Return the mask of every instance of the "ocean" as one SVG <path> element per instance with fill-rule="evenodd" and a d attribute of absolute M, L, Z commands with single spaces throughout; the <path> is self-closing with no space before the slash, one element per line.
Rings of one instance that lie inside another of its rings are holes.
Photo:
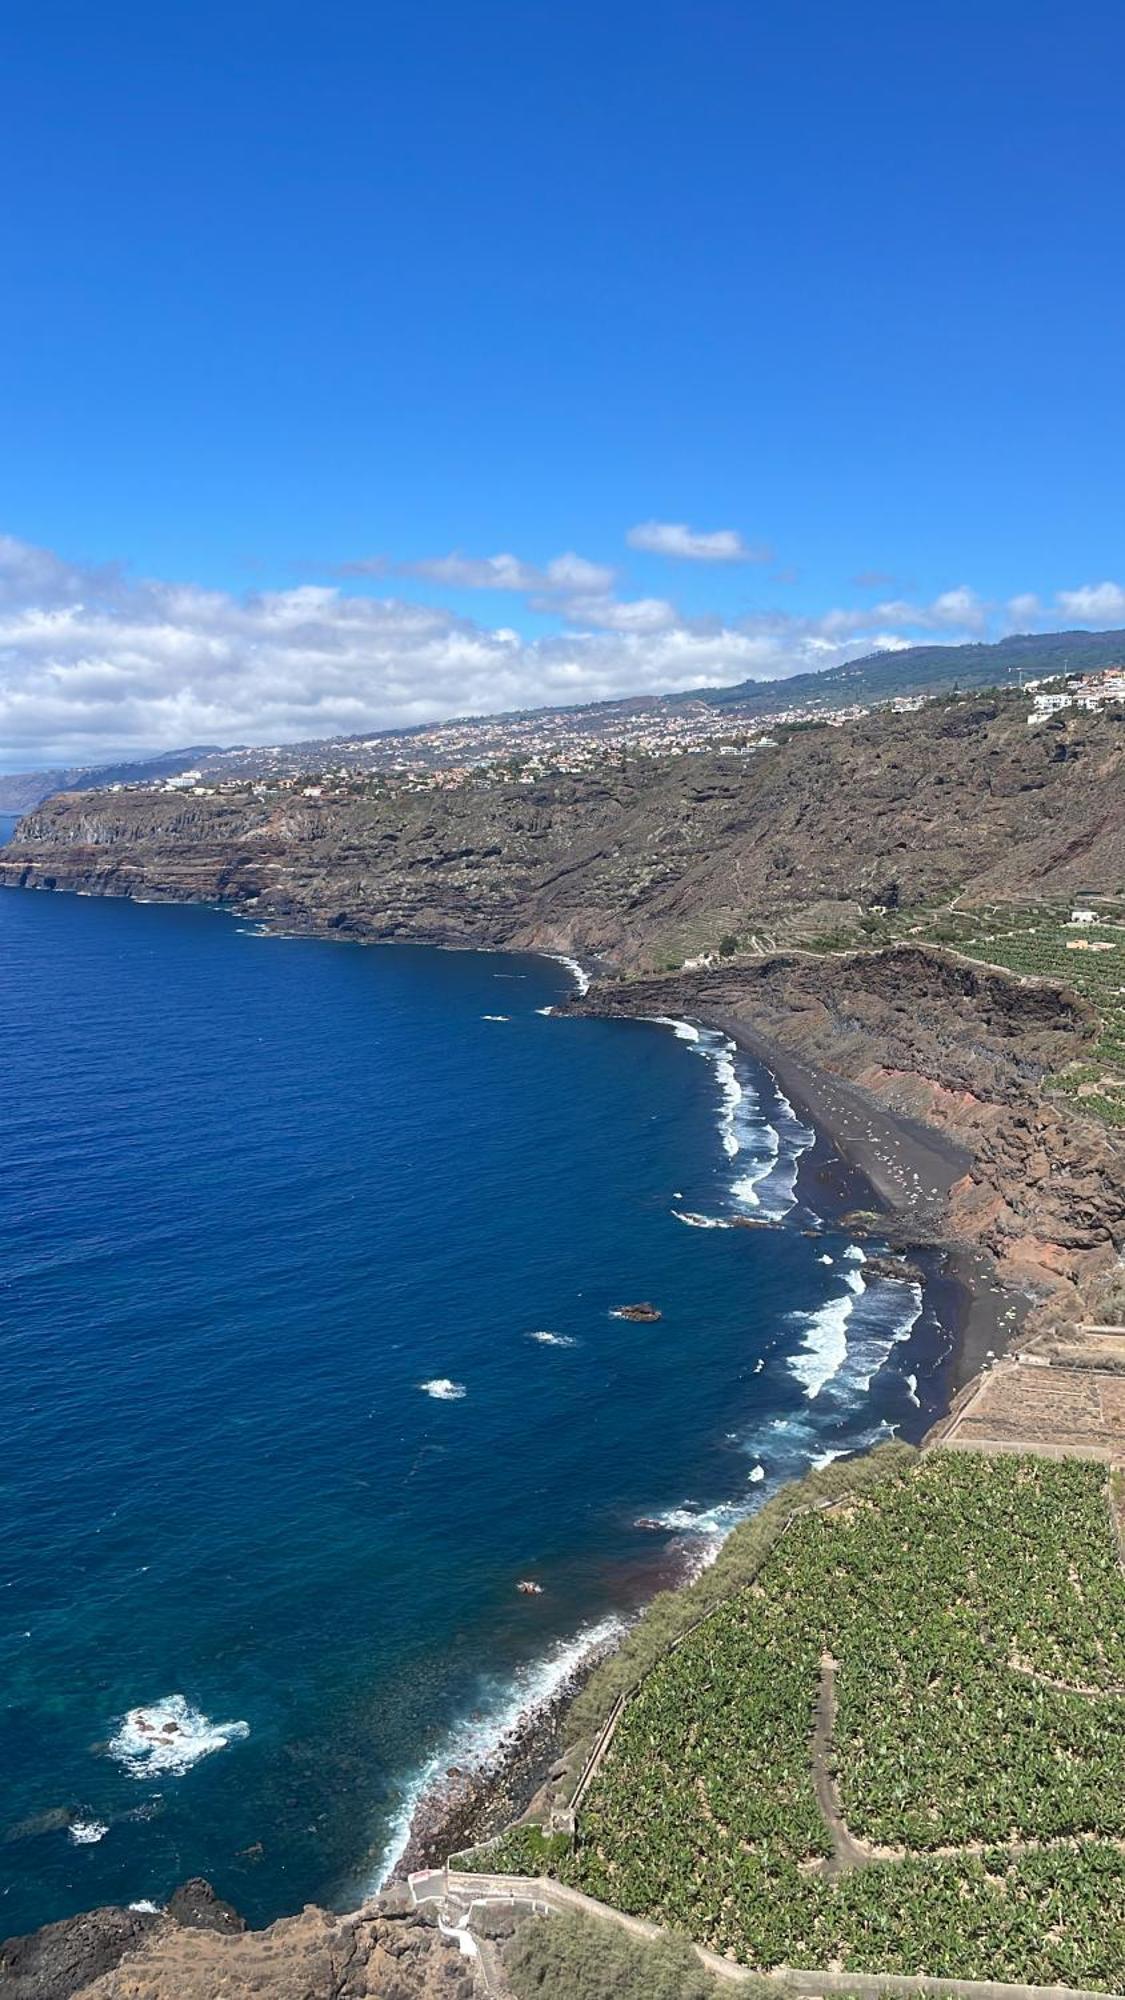
<path fill-rule="evenodd" d="M 12 1934 L 100 1902 L 160 1901 L 186 1876 L 203 1873 L 257 1925 L 315 1899 L 345 1907 L 382 1877 L 426 1778 L 485 1753 L 506 1721 L 557 1684 L 592 1636 L 611 1632 L 672 1572 L 702 1561 L 733 1522 L 806 1465 L 894 1433 L 918 1437 L 944 1398 L 948 1340 L 914 1287 L 862 1276 L 860 1251 L 837 1222 L 855 1188 L 761 1069 L 686 1025 L 556 1018 L 574 972 L 546 958 L 262 937 L 214 910 L 0 893 L 0 1461 L 5 1529 L 0 1549 L 0 1931 Z M 660 1308 L 651 1325 L 613 1317 L 636 1300 Z M 724 1227 L 737 1215 L 776 1223 L 764 1229 Z"/>

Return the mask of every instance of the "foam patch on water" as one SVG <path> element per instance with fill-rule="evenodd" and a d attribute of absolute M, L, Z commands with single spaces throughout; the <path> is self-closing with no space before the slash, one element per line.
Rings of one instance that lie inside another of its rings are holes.
<path fill-rule="evenodd" d="M 486 1013 L 481 1016 L 481 1020 L 492 1022 L 507 1022 L 511 1019 L 507 1014 L 491 1013 Z"/>
<path fill-rule="evenodd" d="M 794 1315 L 795 1320 L 805 1330 L 800 1350 L 788 1359 L 790 1371 L 801 1384 L 810 1400 L 816 1398 L 844 1366 L 848 1353 L 848 1329 L 857 1301 L 867 1289 L 860 1271 L 853 1268 L 844 1274 L 845 1291 L 819 1308 Z"/>
<path fill-rule="evenodd" d="M 552 1647 L 546 1655 L 517 1669 L 507 1689 L 483 1705 L 483 1714 L 456 1723 L 437 1750 L 409 1779 L 373 1884 L 373 1892 L 386 1883 L 406 1849 L 415 1812 L 423 1798 L 439 1783 L 451 1765 L 485 1775 L 500 1765 L 512 1739 L 566 1690 L 586 1663 L 612 1649 L 626 1633 L 625 1622 L 616 1617 L 608 1617 Z"/>
<path fill-rule="evenodd" d="M 464 1398 L 467 1392 L 465 1386 L 448 1378 L 431 1378 L 416 1385 L 425 1393 L 436 1400 L 452 1401 Z"/>
<path fill-rule="evenodd" d="M 148 1899 L 139 1899 L 128 1904 L 129 1909 L 139 1913 L 154 1914 L 159 1914 L 159 1906 L 154 1902 Z"/>
<path fill-rule="evenodd" d="M 149 1706 L 135 1708 L 126 1715 L 109 1744 L 109 1753 L 135 1778 L 148 1778 L 155 1773 L 180 1775 L 201 1759 L 249 1736 L 249 1726 L 244 1720 L 216 1724 L 178 1693 Z"/>
<path fill-rule="evenodd" d="M 718 1123 L 720 1142 L 727 1159 L 738 1166 L 728 1189 L 738 1207 L 760 1211 L 763 1219 L 778 1220 L 793 1207 L 800 1159 L 815 1139 L 815 1133 L 797 1119 L 787 1098 L 775 1088 L 776 1107 L 771 1117 L 765 1115 L 759 1094 L 737 1068 L 738 1045 L 726 1035 L 673 1017 L 656 1016 L 655 1023 L 667 1027 L 713 1067 L 719 1091 Z"/>
<path fill-rule="evenodd" d="M 95 1844 L 105 1836 L 109 1829 L 108 1823 L 92 1819 L 76 1819 L 71 1822 L 68 1828 L 69 1837 L 75 1845 Z"/>
<path fill-rule="evenodd" d="M 705 1229 L 720 1229 L 732 1227 L 729 1218 L 713 1217 L 694 1212 L 673 1209 L 672 1213 L 675 1219 L 690 1227 Z"/>
<path fill-rule="evenodd" d="M 589 989 L 591 981 L 589 976 L 579 962 L 574 958 L 566 954 L 554 953 L 549 955 L 569 970 L 574 979 L 577 990 L 580 995 L 584 995 Z"/>
<path fill-rule="evenodd" d="M 578 1344 L 574 1337 L 548 1330 L 532 1330 L 525 1337 L 541 1345 L 563 1348 L 573 1348 Z"/>

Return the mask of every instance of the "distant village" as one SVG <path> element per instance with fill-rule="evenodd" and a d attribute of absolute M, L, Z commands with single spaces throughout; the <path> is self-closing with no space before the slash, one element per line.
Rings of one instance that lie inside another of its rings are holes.
<path fill-rule="evenodd" d="M 396 791 L 423 792 L 516 783 L 531 786 L 550 776 L 576 775 L 636 757 L 663 757 L 706 752 L 750 756 L 777 747 L 776 730 L 810 726 L 843 727 L 874 712 L 913 713 L 931 702 L 950 699 L 946 692 L 900 696 L 887 702 L 826 708 L 805 704 L 750 718 L 718 713 L 708 702 L 614 712 L 612 718 L 599 709 L 559 710 L 445 722 L 402 733 L 332 739 L 294 745 L 256 746 L 216 752 L 198 767 L 135 784 L 114 783 L 109 790 L 145 789 L 207 796 L 250 789 L 259 796 L 283 791 L 312 799 L 329 798 L 357 785 L 383 784 Z M 1028 682 L 1022 692 L 1030 698 L 1029 727 L 1071 707 L 1090 709 L 1125 703 L 1124 663 L 1091 674 Z"/>

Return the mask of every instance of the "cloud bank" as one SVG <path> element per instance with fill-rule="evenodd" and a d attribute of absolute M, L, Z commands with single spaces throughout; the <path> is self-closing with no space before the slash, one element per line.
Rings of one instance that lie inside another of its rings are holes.
<path fill-rule="evenodd" d="M 539 567 L 512 556 L 434 558 L 491 580 L 476 587 L 511 590 L 552 615 L 557 630 L 530 639 L 507 625 L 489 625 L 444 606 L 332 584 L 240 595 L 162 580 L 132 580 L 119 567 L 77 565 L 48 550 L 0 535 L 0 768 L 97 761 L 198 743 L 273 742 L 408 726 L 453 716 L 702 688 L 826 667 L 880 647 L 898 648 L 930 634 L 951 641 L 1006 625 L 1125 622 L 1125 587 L 1110 581 L 1058 593 L 1049 607 L 1028 596 L 1005 608 L 989 605 L 964 585 L 923 604 L 890 598 L 863 610 L 834 607 L 815 617 L 765 611 L 733 620 L 685 617 L 665 598 L 623 599 L 612 592 L 613 571 L 568 552 Z M 430 566 L 425 581 L 452 585 L 453 575 Z"/>

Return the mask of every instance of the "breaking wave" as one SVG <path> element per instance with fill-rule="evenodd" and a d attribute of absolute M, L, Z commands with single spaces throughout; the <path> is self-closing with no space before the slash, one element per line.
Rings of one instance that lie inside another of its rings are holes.
<path fill-rule="evenodd" d="M 563 1348 L 574 1348 L 578 1343 L 574 1337 L 549 1330 L 534 1330 L 525 1335 L 528 1339 L 542 1345 Z"/>
<path fill-rule="evenodd" d="M 795 1204 L 797 1178 L 801 1156 L 814 1143 L 815 1133 L 797 1118 L 786 1096 L 772 1085 L 774 1104 L 767 1117 L 759 1092 L 737 1066 L 738 1046 L 727 1035 L 673 1017 L 657 1016 L 656 1023 L 665 1026 L 713 1067 L 719 1091 L 718 1127 L 721 1145 L 728 1160 L 737 1167 L 728 1189 L 737 1207 L 757 1210 L 763 1220 L 780 1220 Z M 689 1213 L 678 1216 L 698 1226 L 722 1226 L 708 1218 L 695 1218 Z"/>
<path fill-rule="evenodd" d="M 574 979 L 577 990 L 580 995 L 584 995 L 589 989 L 591 981 L 589 975 L 577 960 L 571 956 L 560 953 L 546 954 L 568 969 Z"/>
<path fill-rule="evenodd" d="M 405 1852 L 414 1816 L 423 1800 L 453 1765 L 484 1778 L 500 1767 L 515 1738 L 572 1685 L 579 1671 L 613 1648 L 625 1634 L 626 1624 L 618 1617 L 608 1617 L 552 1647 L 546 1655 L 518 1669 L 505 1690 L 495 1689 L 490 1702 L 487 1696 L 480 1712 L 454 1725 L 440 1745 L 408 1781 L 372 1886 L 376 1889 L 385 1884 Z"/>
<path fill-rule="evenodd" d="M 132 1776 L 141 1779 L 157 1774 L 181 1775 L 199 1760 L 249 1736 L 249 1726 L 244 1720 L 215 1724 L 178 1693 L 149 1706 L 135 1708 L 127 1713 L 108 1745 L 109 1753 Z"/>
<path fill-rule="evenodd" d="M 465 1386 L 448 1378 L 432 1378 L 417 1385 L 424 1393 L 437 1400 L 461 1400 L 467 1393 Z"/>
<path fill-rule="evenodd" d="M 71 1821 L 68 1830 L 70 1840 L 77 1845 L 95 1844 L 101 1840 L 109 1830 L 108 1823 L 92 1819 L 75 1819 Z"/>

